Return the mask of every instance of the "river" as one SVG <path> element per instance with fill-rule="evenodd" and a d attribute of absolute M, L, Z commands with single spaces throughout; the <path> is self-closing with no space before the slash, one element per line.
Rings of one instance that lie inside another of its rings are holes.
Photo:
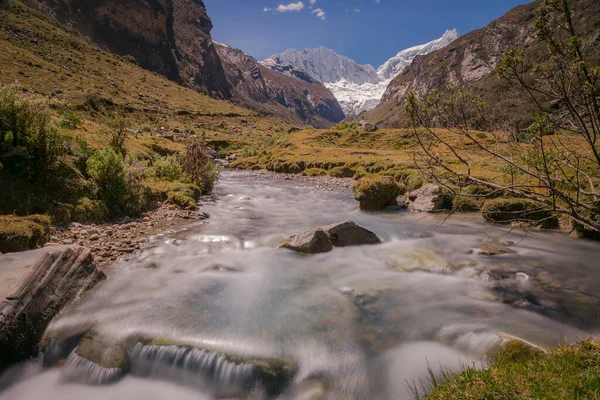
<path fill-rule="evenodd" d="M 597 243 L 574 239 L 562 233 L 528 232 L 490 225 L 478 215 L 422 215 L 392 209 L 376 213 L 360 212 L 350 193 L 331 192 L 299 181 L 252 177 L 247 173 L 225 172 L 213 196 L 203 200 L 202 210 L 211 214 L 210 220 L 157 236 L 139 258 L 120 265 L 109 279 L 92 290 L 78 303 L 62 312 L 48 327 L 46 354 L 39 359 L 13 368 L 0 379 L 0 386 L 14 383 L 0 394 L 0 400 L 60 400 L 252 398 L 311 399 L 411 399 L 412 386 L 427 386 L 428 369 L 438 375 L 442 369 L 483 368 L 488 352 L 511 337 L 545 349 L 598 334 L 600 301 L 600 248 Z M 376 233 L 384 242 L 378 245 L 337 248 L 327 254 L 301 255 L 277 246 L 287 237 L 306 228 L 350 220 Z M 488 246 L 510 249 L 508 253 L 489 257 L 477 251 Z"/>

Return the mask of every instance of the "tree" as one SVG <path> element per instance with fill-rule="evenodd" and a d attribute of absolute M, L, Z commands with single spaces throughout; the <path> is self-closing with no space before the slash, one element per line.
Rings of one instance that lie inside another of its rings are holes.
<path fill-rule="evenodd" d="M 579 232 L 596 237 L 600 236 L 600 91 L 600 67 L 594 64 L 593 46 L 588 46 L 577 31 L 572 10 L 574 0 L 542 0 L 537 6 L 534 26 L 535 38 L 544 49 L 544 56 L 537 60 L 523 48 L 511 48 L 497 67 L 498 75 L 519 89 L 539 109 L 534 122 L 526 132 L 511 132 L 491 124 L 487 119 L 491 108 L 462 86 L 450 85 L 445 92 L 432 92 L 420 100 L 414 91 L 406 95 L 405 111 L 420 146 L 420 164 L 430 177 L 456 192 L 462 192 L 462 188 L 474 184 L 488 186 L 494 195 L 510 192 L 512 196 L 533 200 L 542 209 L 569 216 Z M 482 175 L 494 178 L 483 180 Z"/>

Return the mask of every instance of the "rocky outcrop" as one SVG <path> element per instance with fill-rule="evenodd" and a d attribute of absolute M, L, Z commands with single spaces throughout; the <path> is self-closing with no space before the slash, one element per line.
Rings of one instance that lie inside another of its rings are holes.
<path fill-rule="evenodd" d="M 51 319 L 64 307 L 81 296 L 105 277 L 104 273 L 96 269 L 90 249 L 78 247 L 45 251 L 30 268 L 23 264 L 17 268 L 11 267 L 9 259 L 0 259 L 3 268 L 0 275 L 5 283 L 0 288 L 4 297 L 0 302 L 0 367 L 21 361 L 37 354 L 39 341 Z M 10 289 L 7 283 L 18 278 L 22 281 L 20 286 L 9 294 L 3 293 Z"/>
<path fill-rule="evenodd" d="M 427 55 L 417 56 L 409 67 L 391 81 L 377 108 L 361 116 L 367 120 L 386 126 L 406 126 L 402 111 L 406 92 L 413 89 L 419 96 L 423 96 L 433 89 L 444 90 L 450 82 L 467 86 L 470 90 L 483 97 L 492 110 L 489 116 L 492 120 L 506 124 L 518 129 L 528 128 L 535 113 L 534 105 L 520 92 L 501 79 L 496 73 L 496 68 L 506 51 L 515 46 L 527 48 L 529 58 L 526 67 L 532 65 L 530 61 L 543 60 L 546 56 L 545 45 L 536 42 L 533 29 L 535 3 L 530 3 L 513 9 L 483 28 L 466 34 L 442 49 Z M 592 42 L 597 32 L 597 27 L 600 22 L 600 3 L 592 0 L 576 0 L 571 5 L 577 30 L 585 42 L 590 44 L 585 48 L 594 49 Z"/>
<path fill-rule="evenodd" d="M 344 119 L 344 114 L 338 102 L 332 93 L 322 84 L 314 80 L 305 72 L 290 65 L 263 65 L 241 51 L 225 45 L 217 44 L 216 47 L 223 63 L 228 81 L 232 88 L 235 100 L 248 107 L 265 113 L 277 115 L 284 118 L 293 123 L 310 124 L 316 127 L 329 127 L 333 124 Z"/>
<path fill-rule="evenodd" d="M 418 212 L 435 212 L 450 208 L 451 199 L 443 194 L 440 187 L 432 184 L 428 184 L 417 190 L 410 193 L 406 199 L 405 206 L 409 211 Z"/>
<path fill-rule="evenodd" d="M 366 229 L 359 226 L 352 221 L 347 221 L 334 224 L 321 228 L 315 228 L 293 236 L 285 243 L 281 246 L 300 253 L 309 254 L 325 253 L 331 251 L 334 247 L 342 247 L 364 245 L 372 245 L 381 243 L 381 239 L 374 233 Z"/>
<path fill-rule="evenodd" d="M 25 0 L 25 3 L 53 15 L 63 24 L 72 26 L 101 46 L 116 54 L 130 57 L 144 68 L 154 71 L 186 86 L 218 98 L 229 98 L 231 95 L 220 60 L 212 41 L 210 34 L 212 24 L 202 0 L 72 0 L 68 1 L 54 0 Z"/>

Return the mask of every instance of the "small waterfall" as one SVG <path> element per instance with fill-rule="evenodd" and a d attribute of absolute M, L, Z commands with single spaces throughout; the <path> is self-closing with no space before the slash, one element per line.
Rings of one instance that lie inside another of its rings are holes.
<path fill-rule="evenodd" d="M 178 346 L 156 345 L 143 345 L 139 343 L 127 351 L 131 375 L 147 378 L 149 377 L 169 380 L 200 388 L 210 392 L 219 397 L 237 396 L 246 394 L 252 389 L 252 385 L 257 376 L 256 367 L 250 363 L 236 363 L 228 360 L 224 354 L 210 351 Z"/>
<path fill-rule="evenodd" d="M 121 379 L 125 373 L 121 368 L 107 368 L 80 356 L 74 350 L 66 360 L 63 370 L 62 379 L 69 382 L 74 382 L 91 385 L 100 385 L 114 383 Z"/>

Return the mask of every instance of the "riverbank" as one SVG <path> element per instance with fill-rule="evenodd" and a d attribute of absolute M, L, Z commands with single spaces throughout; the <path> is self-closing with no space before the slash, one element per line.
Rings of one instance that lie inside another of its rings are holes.
<path fill-rule="evenodd" d="M 72 223 L 65 227 L 56 227 L 54 232 L 45 246 L 76 245 L 88 248 L 92 251 L 95 263 L 99 266 L 104 266 L 126 260 L 143 250 L 149 242 L 151 237 L 165 230 L 171 230 L 184 224 L 209 218 L 208 214 L 199 210 L 182 210 L 172 205 L 164 205 L 157 209 L 143 214 L 138 218 L 125 217 L 121 221 L 86 225 L 78 223 Z"/>
<path fill-rule="evenodd" d="M 354 179 L 350 178 L 338 178 L 327 175 L 317 176 L 308 176 L 300 174 L 292 174 L 280 173 L 264 170 L 245 172 L 246 175 L 251 179 L 277 179 L 290 180 L 302 182 L 315 186 L 315 188 L 332 192 L 345 192 L 351 190 L 353 185 Z"/>

